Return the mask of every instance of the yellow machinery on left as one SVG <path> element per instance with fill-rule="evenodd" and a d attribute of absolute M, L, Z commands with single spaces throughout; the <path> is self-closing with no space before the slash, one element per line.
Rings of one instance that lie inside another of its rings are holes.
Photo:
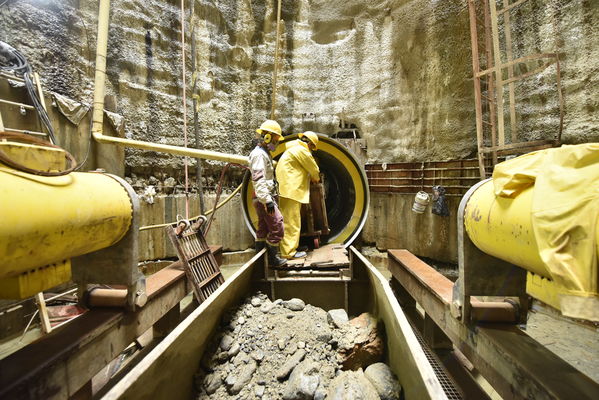
<path fill-rule="evenodd" d="M 45 172 L 66 170 L 65 150 L 41 145 L 5 140 L 0 142 L 0 151 L 5 158 L 28 167 L 23 171 L 0 161 L 0 299 L 22 299 L 71 280 L 79 286 L 81 296 L 93 285 L 116 285 L 127 288 L 126 305 L 130 308 L 143 305 L 146 301 L 145 278 L 137 269 L 139 201 L 134 191 L 128 183 L 119 177 L 101 172 L 73 172 L 57 176 L 45 176 L 24 171 L 31 170 Z"/>

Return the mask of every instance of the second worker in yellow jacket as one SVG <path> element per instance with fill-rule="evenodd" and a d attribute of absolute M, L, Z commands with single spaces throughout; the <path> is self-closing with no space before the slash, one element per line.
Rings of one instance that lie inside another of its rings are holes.
<path fill-rule="evenodd" d="M 279 159 L 276 169 L 276 174 L 279 185 L 279 206 L 284 220 L 284 236 L 280 244 L 281 256 L 288 259 L 305 257 L 306 253 L 302 251 L 298 252 L 297 248 L 299 244 L 301 225 L 301 204 L 308 204 L 310 200 L 310 180 L 318 183 L 320 170 L 312 154 L 318 147 L 318 137 L 316 133 L 308 131 L 298 135 L 299 139 L 288 144 L 287 149 Z"/>

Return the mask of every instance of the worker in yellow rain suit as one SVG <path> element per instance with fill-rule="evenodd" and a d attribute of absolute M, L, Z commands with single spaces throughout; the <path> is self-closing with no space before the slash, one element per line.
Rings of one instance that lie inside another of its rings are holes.
<path fill-rule="evenodd" d="M 288 144 L 287 149 L 279 159 L 276 169 L 276 175 L 279 182 L 280 209 L 283 216 L 285 227 L 284 236 L 280 243 L 281 256 L 288 259 L 293 258 L 301 258 L 306 256 L 305 251 L 296 251 L 299 243 L 301 224 L 301 204 L 308 204 L 310 197 L 310 180 L 318 183 L 320 170 L 312 154 L 318 148 L 318 137 L 316 133 L 309 131 L 298 135 L 299 139 Z"/>

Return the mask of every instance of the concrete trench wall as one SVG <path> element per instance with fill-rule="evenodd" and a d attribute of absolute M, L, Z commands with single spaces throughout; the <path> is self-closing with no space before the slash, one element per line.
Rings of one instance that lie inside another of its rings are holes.
<path fill-rule="evenodd" d="M 446 197 L 450 214 L 447 218 L 431 213 L 431 204 L 429 204 L 423 214 L 413 213 L 414 194 L 383 193 L 371 193 L 369 216 L 362 232 L 362 241 L 367 244 L 374 243 L 379 250 L 396 249 L 406 249 L 417 255 L 449 263 L 457 264 L 457 211 L 461 197 Z"/>
<path fill-rule="evenodd" d="M 216 212 L 212 225 L 206 238 L 208 243 L 222 245 L 224 251 L 244 250 L 252 246 L 255 240 L 244 223 L 239 194 Z M 176 221 L 178 215 L 185 217 L 185 195 L 158 195 L 153 198 L 153 204 L 148 203 L 144 200 L 140 201 L 142 218 L 140 222 L 140 226 L 155 225 Z M 169 239 L 164 228 L 140 231 L 139 250 L 139 261 L 162 259 L 176 256 L 176 252 Z M 190 217 L 197 216 L 199 212 L 199 200 L 197 195 L 193 194 L 189 196 Z M 214 206 L 215 195 L 205 195 L 206 207 L 210 209 Z M 220 201 L 224 200 L 227 194 L 222 194 Z"/>
<path fill-rule="evenodd" d="M 432 214 L 430 204 L 422 215 L 411 211 L 415 195 L 391 193 L 371 193 L 369 215 L 361 235 L 361 243 L 366 244 L 375 244 L 378 249 L 383 251 L 392 248 L 405 248 L 417 255 L 449 263 L 457 263 L 457 209 L 461 198 L 455 197 L 447 197 L 450 216 L 444 217 Z M 209 244 L 222 244 L 224 251 L 236 251 L 245 250 L 253 246 L 254 240 L 244 222 L 239 195 L 217 212 L 207 239 Z M 142 226 L 160 224 L 176 220 L 176 215 L 185 215 L 185 195 L 159 195 L 154 197 L 154 204 L 141 200 Z M 159 228 L 140 232 L 139 261 L 176 257 L 176 253 L 163 228 Z M 198 195 L 192 194 L 190 198 L 190 214 L 195 216 L 199 207 Z M 214 205 L 214 194 L 204 197 L 208 208 Z"/>

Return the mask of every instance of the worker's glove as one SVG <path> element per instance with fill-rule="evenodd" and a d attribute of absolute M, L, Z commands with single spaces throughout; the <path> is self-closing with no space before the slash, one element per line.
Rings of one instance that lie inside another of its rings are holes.
<path fill-rule="evenodd" d="M 266 202 L 266 208 L 267 214 L 272 215 L 275 213 L 275 203 L 271 201 L 270 200 L 267 204 Z"/>

